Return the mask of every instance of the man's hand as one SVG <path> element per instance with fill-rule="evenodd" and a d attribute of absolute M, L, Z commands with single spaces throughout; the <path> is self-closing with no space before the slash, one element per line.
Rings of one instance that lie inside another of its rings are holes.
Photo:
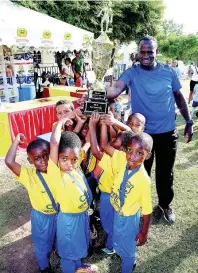
<path fill-rule="evenodd" d="M 15 140 L 18 144 L 19 145 L 24 144 L 26 140 L 26 137 L 21 133 L 20 133 L 16 136 Z"/>
<path fill-rule="evenodd" d="M 187 138 L 186 143 L 188 143 L 192 140 L 193 134 L 193 124 L 194 123 L 190 124 L 187 122 L 185 127 L 184 130 L 184 137 L 186 137 Z"/>
<path fill-rule="evenodd" d="M 89 124 L 91 125 L 89 126 L 94 126 L 99 122 L 101 117 L 100 114 L 96 113 L 98 112 L 93 112 L 91 116 Z"/>
<path fill-rule="evenodd" d="M 110 126 L 114 125 L 115 121 L 115 119 L 112 112 L 107 113 L 109 114 L 103 115 L 101 117 L 101 124 L 108 125 L 112 125 Z"/>
<path fill-rule="evenodd" d="M 137 234 L 136 238 L 137 246 L 141 246 L 145 244 L 147 241 L 147 234 L 146 234 L 141 231 Z"/>

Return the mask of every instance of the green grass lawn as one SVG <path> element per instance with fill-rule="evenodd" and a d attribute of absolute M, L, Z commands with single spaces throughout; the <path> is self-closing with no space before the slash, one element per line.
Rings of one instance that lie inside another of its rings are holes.
<path fill-rule="evenodd" d="M 135 272 L 140 273 L 194 273 L 198 272 L 198 174 L 197 162 L 198 158 L 198 122 L 195 117 L 195 130 L 194 137 L 191 143 L 186 144 L 183 135 L 184 122 L 179 115 L 177 119 L 179 136 L 179 144 L 175 168 L 174 183 L 175 197 L 172 206 L 176 214 L 176 223 L 170 226 L 162 220 L 158 223 L 152 221 L 149 236 L 148 242 L 145 246 L 138 248 L 137 255 L 137 267 Z M 13 176 L 7 169 L 2 161 L 0 161 L 0 238 L 0 273 L 33 273 L 37 272 L 37 266 L 34 258 L 32 245 L 30 237 L 30 228 L 29 224 L 30 206 L 26 191 L 19 185 L 15 181 Z M 107 257 L 103 255 L 95 255 L 87 260 L 90 262 L 95 262 L 99 267 L 99 273 L 120 273 L 120 259 L 115 256 L 111 257 Z M 157 200 L 156 193 L 154 176 L 152 178 L 153 205 L 157 204 Z M 58 266 L 59 264 L 57 258 L 52 257 L 52 261 L 56 273 L 60 272 Z M 18 156 L 19 161 L 25 161 L 25 153 Z M 188 82 L 185 82 L 185 97 L 187 97 L 188 89 Z"/>

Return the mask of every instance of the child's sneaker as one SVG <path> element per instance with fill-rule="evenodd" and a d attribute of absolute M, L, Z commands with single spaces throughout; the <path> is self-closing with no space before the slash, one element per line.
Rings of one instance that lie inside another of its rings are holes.
<path fill-rule="evenodd" d="M 74 272 L 79 273 L 96 273 L 98 271 L 98 267 L 96 265 L 92 264 L 82 264 L 82 266 L 76 271 Z"/>
<path fill-rule="evenodd" d="M 103 250 L 101 251 L 108 255 L 112 255 L 115 254 L 115 250 L 113 248 L 111 249 L 105 248 L 100 249 Z"/>

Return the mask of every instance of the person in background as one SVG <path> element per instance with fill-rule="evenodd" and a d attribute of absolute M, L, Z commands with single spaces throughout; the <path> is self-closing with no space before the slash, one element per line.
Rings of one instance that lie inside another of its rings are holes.
<path fill-rule="evenodd" d="M 69 86 L 74 84 L 74 74 L 72 69 L 71 60 L 70 58 L 66 58 L 65 61 L 65 63 L 62 68 L 62 75 L 65 76 L 66 80 L 65 85 Z"/>
<path fill-rule="evenodd" d="M 150 176 L 155 155 L 156 157 L 156 185 L 158 196 L 158 205 L 154 208 L 153 215 L 158 221 L 162 217 L 170 223 L 175 223 L 175 215 L 170 205 L 174 197 L 173 184 L 173 171 L 177 148 L 178 136 L 176 129 L 175 112 L 175 102 L 186 123 L 184 131 L 184 136 L 187 136 L 187 143 L 191 141 L 193 134 L 193 125 L 185 98 L 180 90 L 181 86 L 176 73 L 174 69 L 165 64 L 156 61 L 156 58 L 158 50 L 157 40 L 153 37 L 147 35 L 141 39 L 138 48 L 139 58 L 140 64 L 134 66 L 125 71 L 121 76 L 119 80 L 114 83 L 113 86 L 108 89 L 107 96 L 108 99 L 113 99 L 121 94 L 125 90 L 126 86 L 130 86 L 132 98 L 131 102 L 133 114 L 134 112 L 140 113 L 146 118 L 145 131 L 153 137 L 154 142 L 152 156 L 145 163 L 145 168 Z"/>
<path fill-rule="evenodd" d="M 82 77 L 80 72 L 76 72 L 75 74 L 76 78 L 75 85 L 77 87 L 82 87 L 83 83 Z"/>
<path fill-rule="evenodd" d="M 198 59 L 195 64 L 195 66 L 192 66 L 193 75 L 192 76 L 190 83 L 190 87 L 189 100 L 191 101 L 193 98 L 194 88 L 197 83 L 198 85 Z"/>
<path fill-rule="evenodd" d="M 175 58 L 172 62 L 172 67 L 175 71 L 179 79 L 181 78 L 182 74 L 180 68 L 178 66 L 178 62 Z"/>
<path fill-rule="evenodd" d="M 196 84 L 194 88 L 193 97 L 192 109 L 191 113 L 191 117 L 193 120 L 194 113 L 196 109 L 198 106 L 198 84 Z M 190 105 L 190 100 L 188 102 Z"/>
<path fill-rule="evenodd" d="M 85 68 L 84 59 L 82 55 L 79 51 L 74 50 L 75 57 L 72 61 L 72 68 L 74 75 L 74 82 L 76 82 L 76 74 L 77 72 L 81 74 L 81 75 L 86 77 L 86 72 Z"/>

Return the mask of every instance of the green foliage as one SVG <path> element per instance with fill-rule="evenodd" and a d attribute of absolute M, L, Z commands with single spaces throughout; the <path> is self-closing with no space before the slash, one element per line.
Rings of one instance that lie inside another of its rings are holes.
<path fill-rule="evenodd" d="M 160 53 L 165 56 L 171 58 L 179 58 L 179 59 L 184 61 L 193 60 L 197 58 L 198 54 L 198 35 L 194 35 L 190 34 L 192 35 L 182 35 L 180 36 L 172 35 L 162 39 L 158 39 L 159 49 Z"/>
<path fill-rule="evenodd" d="M 182 35 L 183 33 L 183 24 L 177 24 L 172 20 L 164 20 L 162 24 L 162 32 L 163 32 L 165 36 L 170 36 L 168 35 L 174 34 L 178 36 Z"/>
<path fill-rule="evenodd" d="M 163 0 L 153 1 L 140 1 L 142 0 L 133 1 L 118 0 L 112 1 L 113 17 L 113 26 L 112 24 L 113 32 L 109 36 L 111 40 L 118 40 L 122 43 L 128 43 L 134 40 L 139 40 L 144 34 L 156 35 L 164 11 Z M 78 1 L 57 1 L 53 0 L 41 1 L 34 1 L 31 0 L 27 1 L 12 1 L 21 5 L 46 14 L 53 17 L 64 21 L 68 23 L 95 33 L 95 36 L 98 37 L 100 33 L 100 22 L 101 18 L 97 16 L 103 6 L 106 5 L 109 0 L 103 1 L 92 1 L 86 0 Z"/>

